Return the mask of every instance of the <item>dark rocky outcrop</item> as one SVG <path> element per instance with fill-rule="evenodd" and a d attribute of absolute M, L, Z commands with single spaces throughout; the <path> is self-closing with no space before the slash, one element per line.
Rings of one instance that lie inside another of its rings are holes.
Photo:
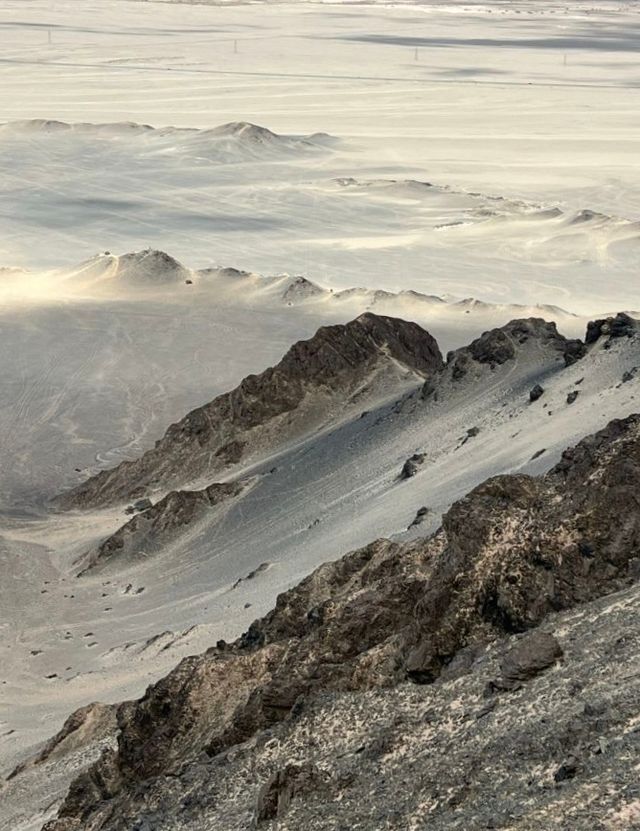
<path fill-rule="evenodd" d="M 640 332 L 640 325 L 638 321 L 624 312 L 620 312 L 614 316 L 596 320 L 588 323 L 585 340 L 588 345 L 592 344 L 603 338 L 607 338 L 608 341 L 624 337 L 632 337 Z"/>
<path fill-rule="evenodd" d="M 405 461 L 401 470 L 400 478 L 404 480 L 411 478 L 417 474 L 420 468 L 424 463 L 427 455 L 420 453 L 414 454 Z"/>
<path fill-rule="evenodd" d="M 640 498 L 631 485 L 640 475 L 640 417 L 636 415 L 621 421 L 613 421 L 606 428 L 563 454 L 561 461 L 545 477 L 498 476 L 481 485 L 450 509 L 443 519 L 444 555 L 439 557 L 416 613 L 423 631 L 408 660 L 408 671 L 415 680 L 432 682 L 460 648 L 475 640 L 494 636 L 499 632 L 518 633 L 536 625 L 550 612 L 566 608 L 622 586 L 629 580 L 629 564 L 640 541 Z"/>
<path fill-rule="evenodd" d="M 139 551 L 144 551 L 145 557 L 185 527 L 205 515 L 207 510 L 227 502 L 240 494 L 247 485 L 246 481 L 214 483 L 203 489 L 196 491 L 171 491 L 154 505 L 142 510 L 99 545 L 97 549 L 82 559 L 84 566 L 80 574 L 93 570 L 117 558 L 135 559 Z"/>
<path fill-rule="evenodd" d="M 281 819 L 286 813 L 293 799 L 312 789 L 318 789 L 322 784 L 322 775 L 315 765 L 307 763 L 303 765 L 288 764 L 283 769 L 276 771 L 270 779 L 263 785 L 258 794 L 254 823 L 256 827 L 267 821 Z"/>
<path fill-rule="evenodd" d="M 187 761 L 197 759 L 204 748 L 213 760 L 263 730 L 269 730 L 302 712 L 321 694 L 394 687 L 408 676 L 417 682 L 433 682 L 455 661 L 464 676 L 488 643 L 533 629 L 551 615 L 632 585 L 640 542 L 640 415 L 616 421 L 564 453 L 556 467 L 540 479 L 523 475 L 498 476 L 479 486 L 446 513 L 441 530 L 432 537 L 402 544 L 381 540 L 320 568 L 293 589 L 279 596 L 274 611 L 254 623 L 236 643 L 185 660 L 168 676 L 148 689 L 142 700 L 119 709 L 120 735 L 116 754 L 109 752 L 75 784 L 49 831 L 130 828 L 143 782 L 175 775 Z M 535 677 L 559 657 L 559 648 L 550 635 L 536 634 L 535 639 L 522 638 L 501 662 L 501 676 L 508 689 Z M 561 747 L 567 753 L 579 740 L 573 737 Z M 115 809 L 119 824 L 112 823 Z"/>
<path fill-rule="evenodd" d="M 537 384 L 530 390 L 529 399 L 531 403 L 537 401 L 544 393 L 544 389 L 541 385 Z"/>
<path fill-rule="evenodd" d="M 347 324 L 323 327 L 310 339 L 296 343 L 276 366 L 256 375 L 247 376 L 236 389 L 191 412 L 180 421 L 170 426 L 155 447 L 136 460 L 123 462 L 114 469 L 103 471 L 56 500 L 61 508 L 101 506 L 134 498 L 154 490 L 175 488 L 240 461 L 250 448 L 272 449 L 284 440 L 331 420 L 338 403 L 344 409 L 353 396 L 363 404 L 376 371 L 389 379 L 402 368 L 420 380 L 442 369 L 442 358 L 436 341 L 418 325 L 398 319 L 366 313 Z"/>
<path fill-rule="evenodd" d="M 555 637 L 549 633 L 541 631 L 534 631 L 521 638 L 518 643 L 504 655 L 500 663 L 501 675 L 499 679 L 493 683 L 494 689 L 507 690 L 517 689 L 523 683 L 531 679 L 554 664 L 563 654 L 562 648 Z"/>
<path fill-rule="evenodd" d="M 529 318 L 512 321 L 502 327 L 485 332 L 468 346 L 451 352 L 447 356 L 447 366 L 454 381 L 463 379 L 473 363 L 488 366 L 491 370 L 516 358 L 521 347 L 531 339 L 535 339 L 538 343 L 555 351 L 562 357 L 567 367 L 586 354 L 585 345 L 579 340 L 566 338 L 557 331 L 556 325 L 538 318 Z"/>

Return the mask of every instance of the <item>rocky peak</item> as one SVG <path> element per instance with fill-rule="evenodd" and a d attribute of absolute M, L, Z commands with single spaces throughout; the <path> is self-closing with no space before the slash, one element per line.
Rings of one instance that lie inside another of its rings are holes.
<path fill-rule="evenodd" d="M 301 275 L 292 278 L 282 295 L 282 299 L 286 302 L 291 303 L 307 299 L 311 297 L 318 297 L 326 294 L 326 290 Z"/>
<path fill-rule="evenodd" d="M 181 282 L 190 275 L 190 271 L 170 255 L 160 250 L 147 249 L 142 251 L 127 253 L 117 258 L 117 268 L 116 277 L 133 283 L 148 284 L 161 284 Z"/>
<path fill-rule="evenodd" d="M 519 351 L 528 341 L 533 340 L 559 353 L 568 365 L 584 355 L 584 345 L 580 340 L 568 339 L 559 333 L 555 323 L 538 318 L 516 319 L 501 327 L 493 329 L 484 333 L 470 344 L 447 355 L 447 364 L 452 366 L 454 371 L 470 361 L 486 365 L 492 369 L 515 358 Z"/>
<path fill-rule="evenodd" d="M 435 339 L 415 323 L 367 312 L 346 324 L 321 327 L 311 339 L 295 343 L 274 370 L 293 375 L 303 372 L 312 378 L 316 384 L 333 383 L 339 375 L 352 373 L 355 368 L 370 368 L 371 363 L 383 356 L 392 358 L 420 375 L 426 375 L 440 370 L 443 365 L 441 353 Z"/>
<path fill-rule="evenodd" d="M 278 140 L 279 136 L 267 128 L 248 122 L 241 121 L 237 122 L 232 122 L 213 128 L 209 131 L 211 135 L 222 137 L 234 137 L 253 142 L 260 143 L 271 143 Z"/>
<path fill-rule="evenodd" d="M 592 344 L 603 338 L 607 338 L 607 343 L 619 338 L 628 337 L 632 337 L 640 332 L 640 322 L 624 312 L 620 312 L 613 316 L 589 322 L 587 326 L 586 338 L 585 339 L 587 344 Z"/>
<path fill-rule="evenodd" d="M 413 377 L 415 381 L 441 371 L 443 364 L 441 353 L 434 338 L 417 324 L 399 319 L 366 313 L 346 324 L 321 327 L 314 336 L 293 345 L 278 364 L 257 375 L 249 375 L 233 390 L 190 412 L 180 421 L 170 426 L 154 448 L 135 461 L 122 462 L 116 469 L 101 472 L 56 501 L 62 507 L 84 507 L 104 505 L 142 496 L 149 491 L 176 488 L 238 462 L 252 452 L 272 451 L 285 441 L 329 422 L 339 401 L 343 408 L 357 392 L 359 405 L 378 394 L 376 383 L 386 379 L 390 385 L 386 394 L 406 388 L 406 376 Z"/>
<path fill-rule="evenodd" d="M 565 366 L 569 366 L 586 354 L 585 345 L 578 339 L 569 339 L 560 334 L 554 322 L 548 322 L 540 318 L 514 319 L 505 325 L 485 332 L 467 346 L 449 352 L 446 359 L 445 376 L 456 382 L 460 381 L 471 372 L 476 374 L 486 368 L 494 370 L 500 366 L 514 360 L 533 343 L 547 351 L 552 362 L 557 357 L 564 361 Z M 423 388 L 422 394 L 425 399 L 434 393 L 437 385 L 433 379 L 428 379 Z"/>

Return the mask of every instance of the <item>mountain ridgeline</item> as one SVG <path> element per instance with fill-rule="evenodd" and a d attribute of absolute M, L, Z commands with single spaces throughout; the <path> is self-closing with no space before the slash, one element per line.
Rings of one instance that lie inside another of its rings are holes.
<path fill-rule="evenodd" d="M 114 469 L 101 472 L 56 500 L 62 508 L 92 508 L 126 501 L 156 491 L 174 489 L 206 477 L 211 477 L 240 462 L 245 462 L 258 452 L 274 451 L 286 441 L 326 425 L 379 399 L 397 396 L 410 384 L 415 385 L 443 370 L 443 359 L 435 339 L 415 323 L 366 313 L 347 324 L 321 327 L 311 339 L 295 343 L 277 365 L 257 375 L 249 375 L 235 389 L 192 411 L 170 427 L 155 447 L 136 460 L 123 462 Z"/>

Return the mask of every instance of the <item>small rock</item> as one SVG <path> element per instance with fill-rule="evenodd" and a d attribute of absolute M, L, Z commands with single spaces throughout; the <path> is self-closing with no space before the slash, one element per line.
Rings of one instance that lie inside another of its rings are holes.
<path fill-rule="evenodd" d="M 566 401 L 569 405 L 574 403 L 578 397 L 579 393 L 579 391 L 578 390 L 574 390 L 568 394 L 567 397 Z"/>
<path fill-rule="evenodd" d="M 544 388 L 541 385 L 537 384 L 529 391 L 529 398 L 532 403 L 538 400 L 545 392 Z"/>
<path fill-rule="evenodd" d="M 563 652 L 556 638 L 548 632 L 534 632 L 523 637 L 503 658 L 500 664 L 502 676 L 494 684 L 498 689 L 511 690 L 534 677 L 552 665 L 562 656 Z"/>
<path fill-rule="evenodd" d="M 571 779 L 575 777 L 578 771 L 578 760 L 573 756 L 569 756 L 559 767 L 554 774 L 554 781 L 557 783 Z"/>
<path fill-rule="evenodd" d="M 426 458 L 425 454 L 416 453 L 406 460 L 401 471 L 400 478 L 404 480 L 411 478 L 416 475 L 420 467 L 424 462 Z"/>
<path fill-rule="evenodd" d="M 424 522 L 429 512 L 429 507 L 423 506 L 417 510 L 415 517 L 410 524 L 409 527 L 410 528 L 417 526 Z"/>

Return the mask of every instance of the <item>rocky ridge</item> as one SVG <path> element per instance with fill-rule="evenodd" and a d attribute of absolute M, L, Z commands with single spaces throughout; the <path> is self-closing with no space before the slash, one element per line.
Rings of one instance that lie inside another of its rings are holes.
<path fill-rule="evenodd" d="M 343 697 L 372 696 L 366 690 L 398 688 L 391 696 L 412 697 L 402 682 L 407 679 L 440 687 L 472 673 L 467 685 L 474 689 L 473 668 L 485 660 L 487 645 L 533 630 L 562 610 L 591 603 L 608 593 L 626 591 L 640 575 L 640 502 L 640 416 L 636 415 L 612 423 L 565 453 L 558 465 L 543 477 L 499 476 L 485 482 L 450 509 L 436 535 L 402 544 L 381 540 L 318 569 L 294 589 L 279 596 L 275 609 L 231 645 L 221 643 L 200 657 L 188 658 L 135 703 L 123 705 L 118 712 L 118 751 L 106 750 L 99 762 L 74 783 L 58 817 L 47 828 L 53 831 L 131 828 L 161 804 L 163 785 L 188 770 L 199 771 L 203 752 L 219 767 L 229 750 L 270 730 L 295 731 L 295 720 L 327 695 Z M 502 663 L 502 675 L 486 688 L 489 698 L 500 690 L 512 690 L 557 661 L 561 648 L 542 640 Z M 333 772 L 291 771 L 283 779 L 308 783 L 302 788 L 291 784 L 283 804 L 306 789 L 323 788 L 326 776 L 349 799 L 350 782 L 336 779 L 340 763 Z M 468 769 L 469 783 L 456 802 L 472 799 L 478 773 Z M 265 822 L 276 816 L 270 794 Z M 568 759 L 563 775 L 571 779 L 574 762 Z M 512 827 L 541 829 L 553 827 L 539 823 Z M 387 820 L 375 827 L 410 827 Z M 454 772 L 441 771 L 441 786 Z M 384 743 L 373 756 L 387 753 Z"/>
<path fill-rule="evenodd" d="M 311 339 L 294 344 L 278 364 L 258 375 L 247 376 L 237 388 L 192 411 L 180 421 L 170 426 L 156 446 L 137 460 L 124 462 L 114 469 L 100 472 L 57 500 L 62 508 L 102 506 L 144 496 L 155 490 L 180 487 L 201 477 L 212 477 L 229 466 L 245 460 L 259 447 L 263 452 L 274 451 L 282 441 L 327 424 L 351 405 L 360 406 L 386 389 L 386 396 L 400 393 L 408 378 L 418 382 L 442 369 L 442 358 L 435 340 L 419 326 L 402 320 L 365 313 L 348 324 L 322 327 Z"/>
<path fill-rule="evenodd" d="M 156 503 L 138 513 L 81 560 L 83 567 L 79 575 L 103 566 L 114 558 L 133 560 L 140 557 L 143 551 L 145 556 L 169 541 L 176 534 L 199 519 L 210 509 L 224 504 L 240 494 L 247 485 L 247 482 L 230 482 L 226 483 L 213 483 L 202 490 L 194 491 L 171 491 Z"/>

